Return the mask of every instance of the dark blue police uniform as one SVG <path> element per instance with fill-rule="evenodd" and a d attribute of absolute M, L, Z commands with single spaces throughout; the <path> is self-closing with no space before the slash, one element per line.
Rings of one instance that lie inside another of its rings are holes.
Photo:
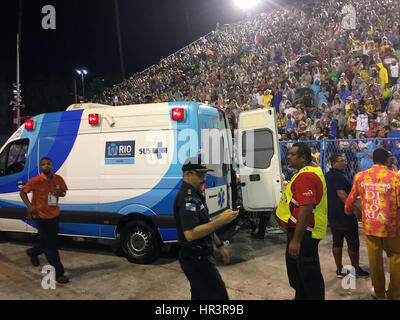
<path fill-rule="evenodd" d="M 185 239 L 184 231 L 191 230 L 198 226 L 210 222 L 209 214 L 205 199 L 201 191 L 193 188 L 190 184 L 183 182 L 174 202 L 174 215 L 180 248 L 179 260 L 183 271 L 190 282 L 191 290 L 191 300 L 227 300 L 229 299 L 225 285 L 216 267 L 213 245 L 214 241 L 212 233 L 202 238 L 189 242 Z"/>

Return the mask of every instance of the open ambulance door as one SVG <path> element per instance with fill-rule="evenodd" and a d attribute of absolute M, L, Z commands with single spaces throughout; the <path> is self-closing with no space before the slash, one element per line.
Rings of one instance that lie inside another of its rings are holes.
<path fill-rule="evenodd" d="M 239 114 L 237 142 L 237 157 L 239 168 L 243 205 L 245 211 L 265 211 L 274 210 L 278 205 L 283 189 L 282 175 L 276 115 L 275 110 L 271 109 L 262 109 L 244 112 Z"/>

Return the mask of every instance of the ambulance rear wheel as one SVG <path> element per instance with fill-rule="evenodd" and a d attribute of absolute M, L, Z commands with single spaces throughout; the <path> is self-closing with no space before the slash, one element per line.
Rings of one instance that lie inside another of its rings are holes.
<path fill-rule="evenodd" d="M 121 236 L 121 240 L 122 250 L 125 256 L 129 262 L 140 264 L 150 264 L 158 258 L 160 251 L 161 245 L 156 233 L 153 228 L 143 221 L 132 221 L 125 226 L 122 231 Z"/>

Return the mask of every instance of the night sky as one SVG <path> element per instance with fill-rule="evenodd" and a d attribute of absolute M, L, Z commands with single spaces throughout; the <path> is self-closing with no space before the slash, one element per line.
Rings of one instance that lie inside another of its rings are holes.
<path fill-rule="evenodd" d="M 109 72 L 121 72 L 119 56 L 114 0 L 23 0 L 21 59 L 21 75 L 23 84 L 30 81 L 36 74 L 54 72 L 65 77 L 77 77 L 74 70 L 78 68 L 86 68 L 89 72 L 88 77 L 100 77 Z M 127 77 L 150 66 L 214 29 L 217 22 L 221 24 L 235 22 L 243 19 L 244 15 L 234 4 L 232 0 L 119 0 L 121 34 L 126 73 Z M 0 50 L 1 72 L 11 82 L 15 82 L 15 65 L 18 0 L 2 1 L 1 16 L 2 49 Z M 53 5 L 56 10 L 56 30 L 44 30 L 41 25 L 44 15 L 41 11 L 44 5 Z"/>
<path fill-rule="evenodd" d="M 22 103 L 26 106 L 21 109 L 21 116 L 32 116 L 42 113 L 64 110 L 75 101 L 75 93 L 79 96 L 83 93 L 81 77 L 74 70 L 83 68 L 89 71 L 85 79 L 85 98 L 90 98 L 117 83 L 122 82 L 122 77 L 114 0 L 22 0 L 21 74 Z M 238 22 L 246 18 L 246 13 L 237 7 L 233 0 L 118 0 L 122 46 L 126 78 L 153 65 L 215 29 L 218 22 L 222 25 Z M 18 28 L 18 14 L 19 0 L 6 0 L 1 2 L 0 17 L 0 135 L 9 135 L 12 131 L 13 108 L 9 104 L 14 98 L 12 84 L 16 82 L 16 36 Z M 47 5 L 55 6 L 56 13 L 56 30 L 46 30 L 42 28 L 42 21 L 48 13 L 42 13 L 42 8 Z M 294 0 L 261 0 L 259 5 L 253 9 L 253 13 L 260 13 Z"/>

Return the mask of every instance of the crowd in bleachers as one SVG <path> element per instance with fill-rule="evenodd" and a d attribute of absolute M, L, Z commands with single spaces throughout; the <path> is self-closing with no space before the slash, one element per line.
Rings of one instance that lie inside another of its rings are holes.
<path fill-rule="evenodd" d="M 161 61 L 156 65 L 105 91 L 99 96 L 94 98 L 95 102 L 118 105 L 174 101 L 204 101 L 226 109 L 231 126 L 235 128 L 239 111 L 259 108 L 275 108 L 278 113 L 278 126 L 281 140 L 307 140 L 341 138 L 366 138 L 386 137 L 389 132 L 400 128 L 399 66 L 400 56 L 400 6 L 397 0 L 368 0 L 352 1 L 356 13 L 355 29 L 346 30 L 349 21 L 344 20 L 343 8 L 351 3 L 336 0 L 296 2 L 296 7 L 276 10 L 266 13 L 258 14 L 236 24 L 219 26 L 212 32 L 180 51 Z"/>

